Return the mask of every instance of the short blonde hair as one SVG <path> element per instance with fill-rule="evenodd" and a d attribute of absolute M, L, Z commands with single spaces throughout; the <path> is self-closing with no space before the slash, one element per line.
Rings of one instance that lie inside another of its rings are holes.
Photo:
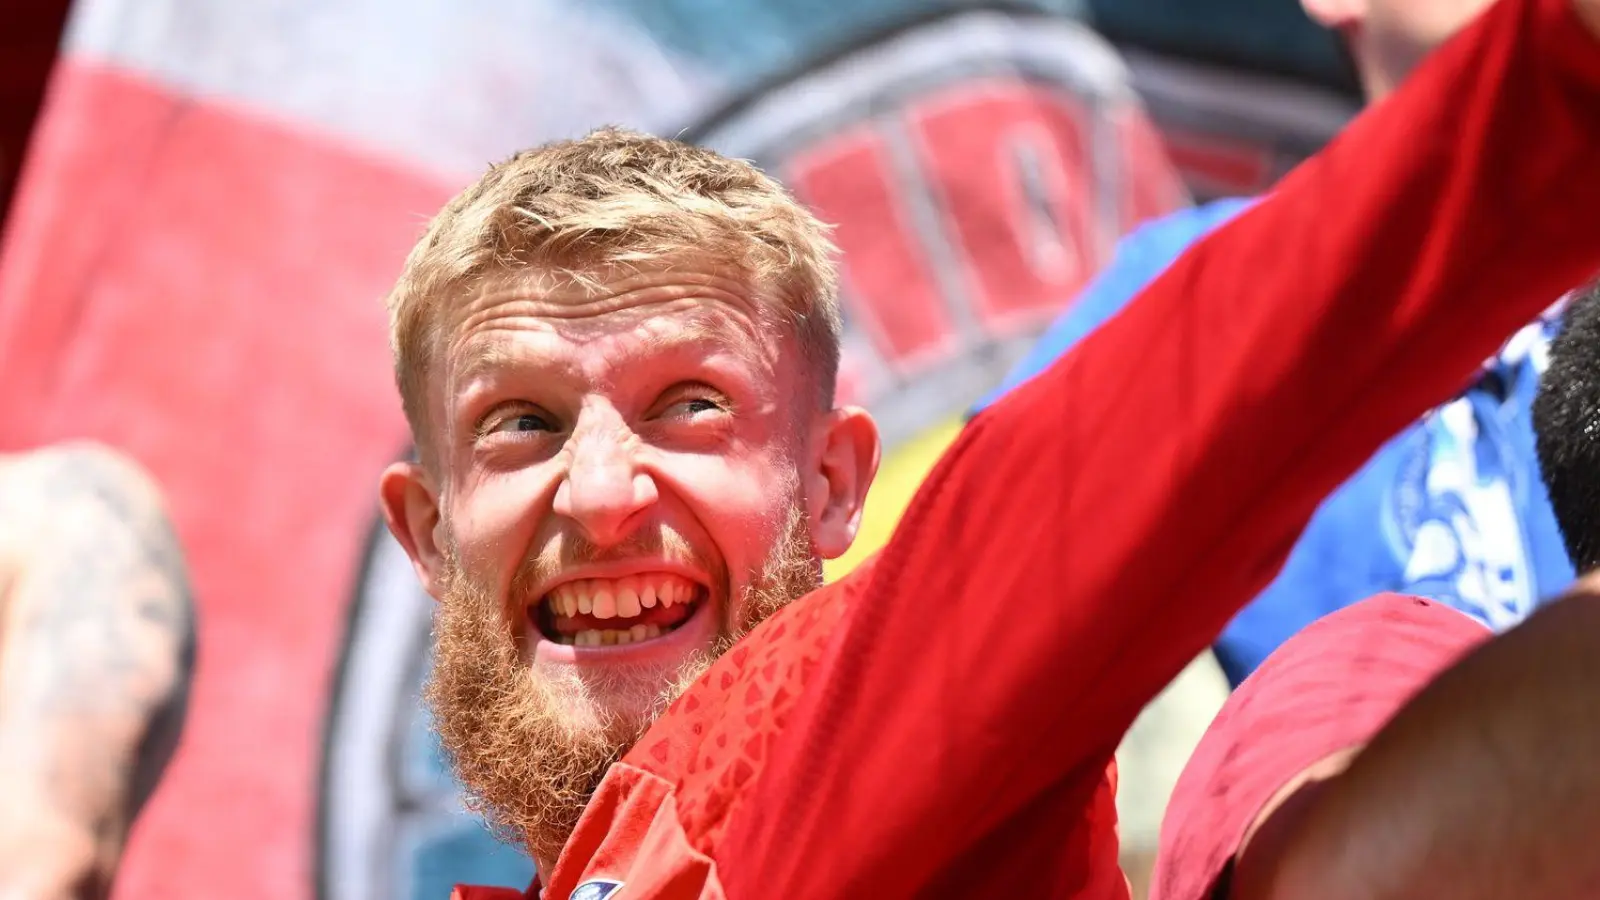
<path fill-rule="evenodd" d="M 440 337 L 441 309 L 479 289 L 485 278 L 533 267 L 548 267 L 579 279 L 610 266 L 706 257 L 738 269 L 756 299 L 792 327 L 818 385 L 823 404 L 831 406 L 838 365 L 841 327 L 830 231 L 774 181 L 748 162 L 729 159 L 704 148 L 615 128 L 601 128 L 580 139 L 552 143 L 519 153 L 499 164 L 445 206 L 413 248 L 387 301 L 397 382 L 408 421 L 420 446 L 426 421 L 426 381 Z"/>

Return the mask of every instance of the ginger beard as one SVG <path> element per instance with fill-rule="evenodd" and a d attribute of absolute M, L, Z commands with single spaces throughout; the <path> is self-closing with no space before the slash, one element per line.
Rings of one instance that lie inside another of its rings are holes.
<path fill-rule="evenodd" d="M 502 602 L 493 591 L 465 576 L 452 543 L 448 542 L 435 629 L 434 666 L 424 694 L 443 748 L 467 792 L 468 807 L 483 815 L 500 839 L 525 845 L 535 859 L 546 864 L 555 860 L 609 766 L 622 757 L 660 712 L 738 638 L 785 605 L 820 586 L 823 575 L 800 502 L 790 508 L 772 553 L 739 596 L 721 604 L 719 638 L 709 652 L 693 655 L 664 684 L 657 669 L 646 678 L 616 666 L 549 675 L 533 672 L 523 658 L 506 611 L 526 608 L 517 585 L 533 582 L 521 571 L 513 581 L 511 603 Z M 631 696 L 635 702 L 618 704 L 629 710 L 650 710 L 644 716 L 607 707 L 596 698 Z M 725 575 L 720 596 L 730 597 Z"/>

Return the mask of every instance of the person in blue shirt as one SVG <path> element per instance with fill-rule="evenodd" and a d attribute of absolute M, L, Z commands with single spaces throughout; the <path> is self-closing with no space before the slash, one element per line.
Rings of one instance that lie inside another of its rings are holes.
<path fill-rule="evenodd" d="M 1377 593 L 1395 591 L 1429 597 L 1457 608 L 1498 630 L 1520 621 L 1544 598 L 1555 596 L 1574 579 L 1573 567 L 1567 557 L 1538 471 L 1530 409 L 1557 320 L 1557 306 L 1514 337 L 1460 396 L 1398 434 L 1319 508 L 1277 578 L 1226 629 L 1212 649 L 1228 680 L 1235 686 L 1288 637 L 1319 617 Z M 1190 246 L 1251 205 L 1249 199 L 1224 199 L 1181 210 L 1136 229 L 1121 241 L 1112 260 L 978 409 L 1043 369 L 1110 317 Z M 1309 15 L 1343 35 L 1370 101 L 1380 101 L 1428 51 L 1489 4 L 1483 0 L 1302 0 Z"/>

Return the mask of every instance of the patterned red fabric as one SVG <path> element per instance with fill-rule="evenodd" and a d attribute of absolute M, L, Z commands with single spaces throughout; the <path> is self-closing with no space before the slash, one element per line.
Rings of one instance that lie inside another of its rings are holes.
<path fill-rule="evenodd" d="M 677 797 L 678 814 L 689 842 L 709 855 L 720 839 L 729 817 L 745 799 L 747 783 L 766 762 L 769 745 L 782 730 L 820 661 L 853 592 L 870 575 L 870 561 L 846 577 L 786 607 L 732 649 L 720 663 L 702 677 L 628 755 L 627 761 L 671 781 L 681 772 L 693 790 L 680 790 Z"/>
<path fill-rule="evenodd" d="M 1447 606 L 1415 597 L 1389 594 L 1371 598 L 1318 620 L 1275 651 L 1230 697 L 1200 742 L 1178 781 L 1164 819 L 1151 900 L 1207 900 L 1260 810 L 1282 788 L 1309 766 L 1337 752 L 1364 745 L 1401 706 L 1436 675 L 1492 633 L 1482 624 Z"/>
<path fill-rule="evenodd" d="M 525 891 L 513 888 L 485 886 L 457 885 L 451 895 L 451 900 L 538 900 L 539 896 L 538 884 L 536 882 Z"/>

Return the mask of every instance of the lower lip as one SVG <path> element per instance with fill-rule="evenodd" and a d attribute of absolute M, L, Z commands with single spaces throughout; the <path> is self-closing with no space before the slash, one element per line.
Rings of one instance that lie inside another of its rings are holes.
<path fill-rule="evenodd" d="M 649 664 L 655 662 L 670 664 L 679 662 L 693 652 L 710 647 L 716 637 L 716 620 L 710 598 L 704 598 L 696 607 L 691 616 L 673 630 L 654 639 L 622 645 L 580 646 L 557 643 L 540 635 L 534 647 L 533 658 L 535 663 Z"/>

